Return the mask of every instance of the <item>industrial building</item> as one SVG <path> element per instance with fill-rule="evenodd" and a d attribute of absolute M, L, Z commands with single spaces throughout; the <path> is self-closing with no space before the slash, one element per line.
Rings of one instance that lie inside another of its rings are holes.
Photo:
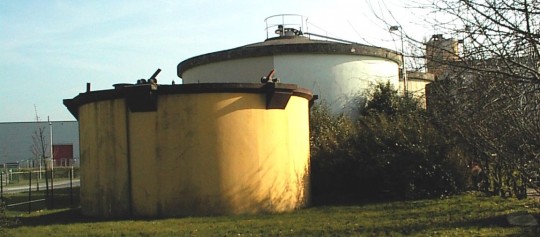
<path fill-rule="evenodd" d="M 65 165 L 78 164 L 79 152 L 79 142 L 78 121 L 52 121 L 50 122 L 8 122 L 0 123 L 0 164 L 10 163 L 12 164 L 17 163 L 22 167 L 28 167 L 39 162 L 34 161 L 40 158 L 41 151 L 39 131 L 41 130 L 45 149 L 46 158 L 51 158 L 51 138 L 52 140 L 53 157 L 56 165 Z"/>
<path fill-rule="evenodd" d="M 435 78 L 442 77 L 444 73 L 448 71 L 449 67 L 449 63 L 455 62 L 459 61 L 458 48 L 458 40 L 451 38 L 446 38 L 441 34 L 434 34 L 431 38 L 426 44 L 426 68 L 428 73 L 433 74 Z"/>

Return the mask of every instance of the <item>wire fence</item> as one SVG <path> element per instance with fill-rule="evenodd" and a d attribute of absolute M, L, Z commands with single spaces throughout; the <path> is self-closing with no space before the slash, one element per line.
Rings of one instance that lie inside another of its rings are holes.
<path fill-rule="evenodd" d="M 52 159 L 47 158 L 45 159 L 34 159 L 22 160 L 13 162 L 9 162 L 0 164 L 0 169 L 4 169 L 23 168 L 42 168 L 46 166 L 49 167 L 80 167 L 80 160 L 76 158 L 72 158 Z"/>
<path fill-rule="evenodd" d="M 65 205 L 67 200 L 68 204 L 73 205 L 78 197 L 74 190 L 79 186 L 79 167 L 73 166 L 33 166 L 27 167 L 23 166 L 5 165 L 0 168 L 0 199 L 8 209 L 13 208 L 20 210 L 23 207 L 29 211 L 46 208 L 51 208 L 55 206 L 55 199 L 62 198 L 62 205 Z M 74 163 L 65 163 L 69 165 Z"/>

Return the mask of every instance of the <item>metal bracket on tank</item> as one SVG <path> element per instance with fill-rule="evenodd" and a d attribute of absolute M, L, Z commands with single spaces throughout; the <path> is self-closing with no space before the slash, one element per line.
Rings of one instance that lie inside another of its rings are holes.
<path fill-rule="evenodd" d="M 289 85 L 285 86 L 280 86 L 280 84 L 272 83 L 268 83 L 265 85 L 266 91 L 266 109 L 285 109 L 291 96 L 293 95 L 293 91 L 298 87 Z"/>
<path fill-rule="evenodd" d="M 157 110 L 157 92 L 158 86 L 156 77 L 162 70 L 158 68 L 154 74 L 147 80 L 143 79 L 138 80 L 136 85 L 124 88 L 126 95 L 126 102 L 129 108 L 133 112 L 148 112 Z"/>
<path fill-rule="evenodd" d="M 279 83 L 281 79 L 274 77 L 275 73 L 275 69 L 272 69 L 267 76 L 261 78 L 261 83 Z"/>
<path fill-rule="evenodd" d="M 157 110 L 157 95 L 156 90 L 152 89 L 152 85 L 146 84 L 144 85 L 137 85 L 124 88 L 125 92 L 126 100 L 127 105 L 131 112 L 148 112 Z"/>

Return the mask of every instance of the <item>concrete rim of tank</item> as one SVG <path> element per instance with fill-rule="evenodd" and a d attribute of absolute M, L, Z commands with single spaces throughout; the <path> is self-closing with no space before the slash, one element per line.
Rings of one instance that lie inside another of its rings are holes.
<path fill-rule="evenodd" d="M 411 80 L 419 81 L 423 81 L 427 83 L 434 82 L 435 80 L 435 76 L 433 73 L 425 72 L 409 72 L 408 70 L 407 75 L 408 79 Z"/>
<path fill-rule="evenodd" d="M 291 91 L 293 96 L 301 97 L 311 101 L 314 97 L 311 91 L 307 89 L 298 87 L 296 84 L 272 83 L 194 83 L 192 84 L 164 85 L 158 85 L 158 88 L 152 92 L 156 95 L 181 94 L 217 93 L 256 93 L 261 94 L 276 90 Z M 136 85 L 129 85 L 125 84 L 124 86 L 119 86 L 114 89 L 107 90 L 91 91 L 85 93 L 81 93 L 72 99 L 63 99 L 64 104 L 76 119 L 78 116 L 78 108 L 85 104 L 101 101 L 114 99 L 125 98 L 130 95 L 134 91 L 143 87 L 148 87 L 152 86 L 148 84 Z"/>
<path fill-rule="evenodd" d="M 262 42 L 243 46 L 236 48 L 196 56 L 185 60 L 179 63 L 177 67 L 177 74 L 181 79 L 183 73 L 191 68 L 207 64 L 228 60 L 267 56 L 304 53 L 309 54 L 332 54 L 369 56 L 387 59 L 402 65 L 402 56 L 396 52 L 391 50 L 379 47 L 357 44 L 349 44 L 330 41 L 311 40 L 305 37 L 299 36 L 291 39 L 287 38 L 272 39 Z"/>

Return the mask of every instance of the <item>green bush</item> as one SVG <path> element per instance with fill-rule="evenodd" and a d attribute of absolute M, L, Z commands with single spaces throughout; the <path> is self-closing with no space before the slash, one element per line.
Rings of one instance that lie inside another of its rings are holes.
<path fill-rule="evenodd" d="M 17 219 L 15 218 L 10 218 L 6 213 L 6 204 L 4 200 L 0 200 L 0 235 L 2 232 L 3 227 L 7 227 L 9 226 L 17 223 Z"/>
<path fill-rule="evenodd" d="M 311 112 L 311 142 L 312 158 L 311 163 L 312 193 L 314 203 L 353 201 L 368 199 L 415 199 L 441 196 L 460 192 L 466 187 L 467 173 L 466 163 L 456 156 L 456 148 L 431 124 L 430 119 L 414 98 L 401 96 L 387 84 L 378 84 L 368 96 L 367 106 L 359 105 L 361 113 L 356 119 L 343 115 L 335 115 L 329 112 L 329 106 L 323 102 L 314 106 Z"/>

